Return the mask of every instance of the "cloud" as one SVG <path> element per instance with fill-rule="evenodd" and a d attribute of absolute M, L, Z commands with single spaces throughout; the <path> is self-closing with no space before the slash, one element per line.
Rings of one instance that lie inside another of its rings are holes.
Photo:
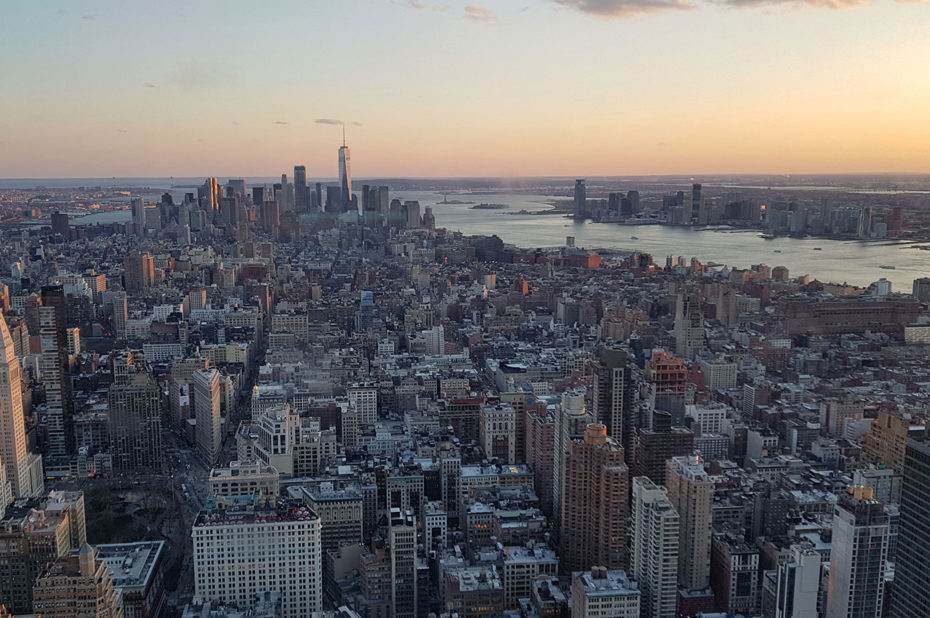
<path fill-rule="evenodd" d="M 690 9 L 695 7 L 687 0 L 554 0 L 559 4 L 586 13 L 609 18 L 621 18 L 643 13 L 651 13 L 670 10 Z"/>
<path fill-rule="evenodd" d="M 149 82 L 145 82 L 143 85 L 144 87 L 149 88 L 156 88 L 156 85 Z"/>
<path fill-rule="evenodd" d="M 355 121 L 351 122 L 352 127 L 353 126 L 362 127 L 363 125 L 362 123 Z"/>
<path fill-rule="evenodd" d="M 473 5 L 464 6 L 465 15 L 470 19 L 481 21 L 492 21 L 496 19 L 496 15 L 491 10 L 481 6 Z"/>
<path fill-rule="evenodd" d="M 333 125 L 337 125 L 342 126 L 345 124 L 342 120 L 337 119 L 325 118 L 318 118 L 313 121 L 318 124 Z"/>
<path fill-rule="evenodd" d="M 816 8 L 845 9 L 853 8 L 870 4 L 872 0 L 715 0 L 722 4 L 733 7 L 763 7 L 786 6 L 804 6 Z"/>
<path fill-rule="evenodd" d="M 276 120 L 272 122 L 272 124 L 281 125 L 288 125 L 288 122 L 279 120 Z"/>
<path fill-rule="evenodd" d="M 442 12 L 449 10 L 449 5 L 441 3 L 436 4 L 430 3 L 425 3 L 420 0 L 408 0 L 405 2 L 401 2 L 397 0 L 394 1 L 408 8 L 418 10 L 426 10 Z"/>

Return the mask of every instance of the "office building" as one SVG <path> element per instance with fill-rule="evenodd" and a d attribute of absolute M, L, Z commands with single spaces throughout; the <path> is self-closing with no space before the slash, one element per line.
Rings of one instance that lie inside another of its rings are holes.
<path fill-rule="evenodd" d="M 244 496 L 254 495 L 269 496 L 277 496 L 279 492 L 279 473 L 271 466 L 257 462 L 247 462 L 231 461 L 228 467 L 211 469 L 208 482 L 212 495 L 219 497 Z"/>
<path fill-rule="evenodd" d="M 667 490 L 646 477 L 635 477 L 632 483 L 631 519 L 630 523 L 631 541 L 631 565 L 630 574 L 638 584 L 641 592 L 642 618 L 674 618 L 677 614 L 677 601 L 679 517 L 667 496 Z"/>
<path fill-rule="evenodd" d="M 166 599 L 164 580 L 166 567 L 166 541 L 142 541 L 131 543 L 101 544 L 94 547 L 98 559 L 107 566 L 117 592 L 122 601 L 124 617 L 129 618 L 158 618 L 162 615 Z"/>
<path fill-rule="evenodd" d="M 563 572 L 585 571 L 595 565 L 611 568 L 628 567 L 628 503 L 629 479 L 622 446 L 607 435 L 607 428 L 601 424 L 589 424 L 582 441 L 573 440 L 569 442 L 564 462 L 564 484 L 562 488 L 560 543 L 560 566 Z"/>
<path fill-rule="evenodd" d="M 671 458 L 667 463 L 666 479 L 669 499 L 680 518 L 679 555 L 679 586 L 687 590 L 702 590 L 707 588 L 709 582 L 711 531 L 711 509 L 714 486 L 697 455 Z"/>
<path fill-rule="evenodd" d="M 417 529 L 411 525 L 391 526 L 389 534 L 392 582 L 391 587 L 392 614 L 393 618 L 415 618 L 419 615 L 418 610 L 417 569 Z"/>
<path fill-rule="evenodd" d="M 295 203 L 297 212 L 308 212 L 310 209 L 310 188 L 307 182 L 307 174 L 305 166 L 300 165 L 294 167 L 294 187 Z"/>
<path fill-rule="evenodd" d="M 912 286 L 912 294 L 919 302 L 924 303 L 930 302 L 930 278 L 923 277 L 925 278 L 919 278 L 914 280 Z"/>
<path fill-rule="evenodd" d="M 331 485 L 324 484 L 321 488 L 305 492 L 307 505 L 321 520 L 321 544 L 323 553 L 336 549 L 341 546 L 362 543 L 363 539 L 363 498 L 361 493 L 353 489 L 333 489 Z"/>
<path fill-rule="evenodd" d="M 124 286 L 127 293 L 136 295 L 142 294 L 153 286 L 155 281 L 154 258 L 147 252 L 139 252 L 135 251 L 128 253 L 124 261 Z"/>
<path fill-rule="evenodd" d="M 141 197 L 133 197 L 131 200 L 131 208 L 133 231 L 136 237 L 141 238 L 145 236 L 145 221 L 146 213 L 143 200 Z"/>
<path fill-rule="evenodd" d="M 717 610 L 734 614 L 754 615 L 756 609 L 757 601 L 759 573 L 759 549 L 753 544 L 746 542 L 742 535 L 728 531 L 712 536 L 710 580 Z"/>
<path fill-rule="evenodd" d="M 778 565 L 776 579 L 775 618 L 819 618 L 818 607 L 821 579 L 821 554 L 809 543 L 791 545 L 789 559 Z"/>
<path fill-rule="evenodd" d="M 319 520 L 308 508 L 253 496 L 242 496 L 209 501 L 194 522 L 192 530 L 195 594 L 204 600 L 233 604 L 241 610 L 251 609 L 258 594 L 277 589 L 282 595 L 282 618 L 304 618 L 322 610 L 322 570 Z"/>
<path fill-rule="evenodd" d="M 196 422 L 196 451 L 207 465 L 211 465 L 216 462 L 222 445 L 221 421 L 220 374 L 214 369 L 196 370 L 191 377 L 191 396 L 193 400 L 194 417 Z"/>
<path fill-rule="evenodd" d="M 345 139 L 342 146 L 339 149 L 338 159 L 339 167 L 339 194 L 343 211 L 349 209 L 352 203 L 352 191 L 351 168 L 350 150 L 345 144 Z"/>
<path fill-rule="evenodd" d="M 40 368 L 46 394 L 48 434 L 47 455 L 59 457 L 74 453 L 74 442 L 72 412 L 72 390 L 67 338 L 65 326 L 65 297 L 63 287 L 59 286 L 46 286 L 42 288 L 42 304 L 39 308 L 39 326 L 41 357 Z"/>
<path fill-rule="evenodd" d="M 143 473 L 156 474 L 161 472 L 163 461 L 161 392 L 151 375 L 143 365 L 136 363 L 131 352 L 127 351 L 113 356 L 113 380 L 108 393 L 108 420 L 110 447 L 114 469 L 121 473 Z"/>
<path fill-rule="evenodd" d="M 576 572 L 572 574 L 571 618 L 586 618 L 600 616 L 615 618 L 640 618 L 640 592 L 635 581 L 631 581 L 623 570 L 610 570 L 604 567 L 598 566 L 586 572 Z"/>
<path fill-rule="evenodd" d="M 481 405 L 479 417 L 479 438 L 485 453 L 487 457 L 496 459 L 503 463 L 516 463 L 516 431 L 517 417 L 513 406 L 506 403 L 486 403 Z"/>
<path fill-rule="evenodd" d="M 705 347 L 705 338 L 703 304 L 699 297 L 690 293 L 678 295 L 676 305 L 676 313 L 674 325 L 674 331 L 676 347 L 676 354 L 686 359 L 693 359 L 696 352 Z"/>
<path fill-rule="evenodd" d="M 0 397 L 0 459 L 6 472 L 6 478 L 11 484 L 12 495 L 16 498 L 26 498 L 38 496 L 44 490 L 44 477 L 41 456 L 27 451 L 19 360 L 15 354 L 13 341 L 5 317 L 0 316 Z"/>
<path fill-rule="evenodd" d="M 573 198 L 573 212 L 575 218 L 583 218 L 586 214 L 586 196 L 585 179 L 577 179 L 575 182 Z"/>
<path fill-rule="evenodd" d="M 825 610 L 825 618 L 871 617 L 878 618 L 882 616 L 885 588 L 885 575 L 889 543 L 889 519 L 883 504 L 875 499 L 871 489 L 858 487 L 841 496 L 834 509 L 830 561 L 830 569 Z M 922 586 L 926 586 L 925 577 Z"/>
<path fill-rule="evenodd" d="M 51 225 L 52 233 L 56 235 L 61 235 L 64 240 L 69 240 L 70 232 L 69 218 L 67 213 L 57 212 L 51 213 Z"/>
<path fill-rule="evenodd" d="M 691 201 L 691 217 L 692 221 L 700 223 L 701 219 L 703 201 L 702 194 L 702 185 L 698 183 L 692 184 Z"/>
<path fill-rule="evenodd" d="M 927 566 L 930 562 L 930 514 L 927 510 L 930 499 L 930 442 L 923 440 L 912 440 L 907 443 L 905 457 L 898 537 L 896 552 L 894 590 L 891 599 L 891 616 L 903 618 L 914 618 L 925 616 L 930 605 L 930 588 L 927 584 Z"/>
<path fill-rule="evenodd" d="M 33 590 L 33 612 L 45 618 L 123 618 L 124 614 L 122 600 L 115 587 L 106 564 L 97 558 L 95 550 L 85 543 L 82 547 L 71 551 L 69 555 L 52 563 L 36 581 Z"/>
<path fill-rule="evenodd" d="M 635 387 L 631 364 L 625 350 L 618 348 L 603 348 L 596 370 L 593 397 L 593 413 L 598 422 L 607 427 L 607 435 L 618 442 L 625 450 L 631 450 L 636 429 L 639 425 L 638 410 L 634 405 Z"/>
<path fill-rule="evenodd" d="M 926 428 L 923 419 L 918 418 L 909 413 L 903 413 L 880 411 L 871 423 L 869 432 L 862 437 L 862 452 L 861 459 L 864 463 L 880 465 L 898 472 L 904 472 L 906 452 L 909 439 L 915 438 L 919 439 L 926 435 Z"/>
<path fill-rule="evenodd" d="M 694 447 L 694 432 L 683 427 L 672 427 L 672 414 L 656 409 L 652 415 L 652 428 L 639 427 L 634 435 L 631 469 L 632 476 L 646 476 L 659 485 L 665 485 L 666 473 L 666 461 L 674 457 L 692 454 Z"/>

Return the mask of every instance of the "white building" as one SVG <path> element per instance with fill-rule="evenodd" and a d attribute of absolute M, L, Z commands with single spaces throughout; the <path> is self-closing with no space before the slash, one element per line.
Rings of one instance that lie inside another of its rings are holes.
<path fill-rule="evenodd" d="M 635 477 L 632 483 L 631 546 L 631 574 L 641 589 L 642 618 L 674 618 L 677 614 L 677 600 L 679 516 L 668 498 L 666 488 L 657 485 L 647 477 Z"/>
<path fill-rule="evenodd" d="M 775 618 L 818 618 L 818 601 L 820 593 L 821 571 L 821 556 L 809 543 L 808 546 L 791 545 L 789 559 L 778 566 L 775 611 Z"/>
<path fill-rule="evenodd" d="M 625 572 L 621 570 L 608 571 L 605 567 L 595 567 L 589 572 L 577 572 L 573 574 L 571 601 L 571 618 L 640 618 L 640 592 L 635 582 L 629 580 Z"/>
<path fill-rule="evenodd" d="M 378 418 L 378 386 L 369 384 L 357 384 L 347 388 L 347 399 L 355 408 L 359 416 L 358 420 L 360 424 L 367 425 L 372 425 L 376 423 Z"/>
<path fill-rule="evenodd" d="M 282 598 L 282 618 L 304 618 L 322 610 L 322 569 L 319 519 L 307 508 L 253 497 L 224 498 L 217 504 L 211 504 L 199 514 L 192 528 L 195 594 L 200 600 L 233 604 L 244 610 L 251 609 L 257 595 L 267 591 L 280 591 Z"/>

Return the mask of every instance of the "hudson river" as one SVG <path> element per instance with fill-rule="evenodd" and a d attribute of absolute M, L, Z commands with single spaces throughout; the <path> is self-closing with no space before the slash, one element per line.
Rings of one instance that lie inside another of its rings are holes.
<path fill-rule="evenodd" d="M 504 242 L 527 248 L 562 246 L 568 236 L 575 236 L 576 247 L 617 249 L 650 253 L 657 264 L 664 266 L 666 255 L 695 257 L 705 263 L 714 262 L 740 268 L 761 263 L 788 267 L 792 276 L 807 274 L 819 280 L 865 286 L 883 277 L 892 282 L 894 292 L 910 292 L 913 279 L 930 275 L 930 251 L 916 250 L 911 242 L 830 240 L 825 238 L 793 238 L 761 239 L 757 230 L 704 230 L 654 225 L 629 226 L 607 223 L 577 223 L 560 215 L 516 214 L 522 211 L 535 212 L 551 210 L 550 197 L 514 194 L 474 193 L 448 194 L 448 200 L 461 200 L 470 204 L 442 204 L 443 195 L 435 192 L 409 191 L 391 191 L 391 198 L 420 201 L 421 207 L 432 206 L 438 226 L 472 235 L 498 235 Z M 74 221 L 90 223 L 128 220 L 129 213 L 124 211 L 91 215 Z M 477 210 L 470 207 L 477 203 L 502 204 L 509 208 L 494 210 Z M 181 199 L 183 191 L 174 190 L 175 199 Z M 879 268 L 884 265 L 895 266 L 895 270 Z M 147 199 L 158 199 L 154 191 Z"/>

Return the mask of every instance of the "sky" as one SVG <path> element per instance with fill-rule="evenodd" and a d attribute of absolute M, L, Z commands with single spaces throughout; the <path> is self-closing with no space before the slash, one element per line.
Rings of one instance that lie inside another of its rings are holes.
<path fill-rule="evenodd" d="M 305 164 L 310 178 L 334 178 L 344 122 L 355 177 L 586 176 L 662 174 L 930 172 L 930 4 L 889 0 L 277 0 L 273 2 L 161 0 L 157 2 L 4 0 L 0 63 L 0 178 L 143 176 L 273 176 Z"/>

